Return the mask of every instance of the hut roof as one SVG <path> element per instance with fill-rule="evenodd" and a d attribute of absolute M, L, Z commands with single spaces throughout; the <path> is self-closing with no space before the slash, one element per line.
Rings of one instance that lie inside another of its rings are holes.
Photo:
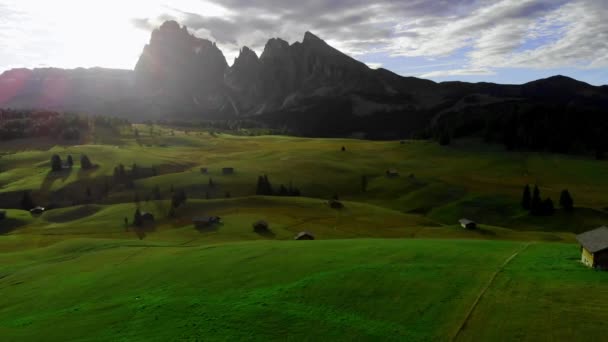
<path fill-rule="evenodd" d="M 460 224 L 467 225 L 471 224 L 475 224 L 477 223 L 473 221 L 465 218 L 461 219 L 459 221 Z"/>
<path fill-rule="evenodd" d="M 145 219 L 149 219 L 154 220 L 154 215 L 148 212 L 142 212 L 141 215 L 141 217 Z"/>
<path fill-rule="evenodd" d="M 604 226 L 578 235 L 577 234 L 576 238 L 583 247 L 591 253 L 595 253 L 603 250 L 608 249 L 608 227 Z"/>
<path fill-rule="evenodd" d="M 310 232 L 304 231 L 299 233 L 298 233 L 295 238 L 296 240 L 300 238 L 305 236 L 309 236 L 313 238 L 314 238 L 314 235 Z"/>

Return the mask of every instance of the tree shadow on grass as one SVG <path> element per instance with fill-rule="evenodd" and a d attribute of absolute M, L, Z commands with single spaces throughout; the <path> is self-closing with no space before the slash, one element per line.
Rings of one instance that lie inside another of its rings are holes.
<path fill-rule="evenodd" d="M 99 165 L 92 165 L 94 166 L 89 169 L 82 169 L 82 168 L 78 170 L 77 176 L 79 180 L 90 179 L 92 174 L 99 168 Z"/>
<path fill-rule="evenodd" d="M 49 171 L 45 177 L 41 185 L 40 190 L 41 192 L 46 193 L 51 189 L 54 182 L 59 180 L 63 183 L 68 179 L 72 171 L 71 167 L 70 169 L 64 169 L 60 171 Z"/>
<path fill-rule="evenodd" d="M 25 224 L 23 221 L 16 219 L 8 217 L 1 220 L 0 221 L 0 235 L 4 235 L 9 233 L 24 225 Z"/>
<path fill-rule="evenodd" d="M 206 233 L 215 232 L 219 231 L 221 224 L 215 223 L 217 224 L 203 225 L 195 225 L 195 229 L 201 233 Z"/>
<path fill-rule="evenodd" d="M 132 230 L 140 240 L 144 240 L 147 236 L 149 234 L 157 230 L 155 224 L 148 223 L 140 227 L 134 226 L 136 227 L 132 227 Z"/>

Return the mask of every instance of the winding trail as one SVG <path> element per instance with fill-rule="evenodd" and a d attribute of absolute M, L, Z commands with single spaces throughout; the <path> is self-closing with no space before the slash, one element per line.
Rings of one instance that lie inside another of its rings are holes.
<path fill-rule="evenodd" d="M 497 277 L 512 260 L 522 252 L 526 250 L 532 243 L 530 242 L 525 244 L 505 260 L 496 270 L 492 275 L 486 285 L 482 289 L 479 293 L 475 300 L 468 311 L 463 321 L 460 325 L 454 336 L 452 337 L 451 341 L 457 340 L 460 335 L 464 330 L 470 319 L 474 311 L 478 305 L 480 301 L 487 291 L 492 285 Z"/>

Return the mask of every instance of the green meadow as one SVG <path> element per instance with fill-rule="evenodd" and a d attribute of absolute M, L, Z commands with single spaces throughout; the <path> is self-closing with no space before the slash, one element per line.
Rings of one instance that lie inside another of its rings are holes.
<path fill-rule="evenodd" d="M 237 135 L 136 124 L 118 131 L 94 130 L 85 145 L 71 146 L 51 141 L 7 142 L 0 154 L 0 206 L 7 216 L 0 223 L 0 335 L 3 341 L 76 340 L 88 341 L 249 340 L 408 340 L 535 340 L 602 340 L 608 317 L 608 274 L 587 269 L 579 263 L 580 253 L 574 234 L 608 224 L 608 163 L 577 156 L 513 151 L 467 139 L 443 147 L 428 141 L 376 141 Z M 576 209 L 569 213 L 558 208 L 553 216 L 533 217 L 519 205 L 525 184 L 538 185 L 543 198 L 551 197 L 557 206 L 560 192 L 568 188 L 574 199 Z M 299 189 L 301 197 L 256 196 L 257 179 L 266 174 L 275 191 L 282 185 Z M 128 185 L 114 183 L 114 171 L 121 163 L 129 173 L 134 165 L 143 173 Z M 28 191 L 36 204 L 51 208 L 37 217 L 19 208 L 23 193 Z M 136 207 L 155 216 L 155 225 L 142 230 L 131 225 Z M 74 168 L 50 173 L 51 155 L 74 156 Z M 197 230 L 191 219 L 202 216 L 220 216 L 223 223 Z M 172 193 L 184 190 L 188 200 L 170 215 Z M 457 222 L 465 217 L 479 222 L 478 230 L 463 230 Z M 269 223 L 267 234 L 256 234 L 251 225 L 260 219 Z M 78 160 L 84 153 L 97 167 L 82 171 Z M 313 233 L 316 241 L 292 241 L 302 230 Z M 327 201 L 337 196 L 344 207 L 333 210 Z M 398 171 L 398 177 L 386 176 L 389 168 Z M 222 168 L 234 168 L 234 174 L 222 174 Z"/>

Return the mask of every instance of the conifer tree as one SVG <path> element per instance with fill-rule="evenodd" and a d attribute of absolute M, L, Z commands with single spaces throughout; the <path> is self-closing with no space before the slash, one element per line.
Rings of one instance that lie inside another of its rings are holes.
<path fill-rule="evenodd" d="M 574 207 L 573 208 L 574 203 L 572 198 L 568 190 L 566 189 L 561 192 L 560 199 L 560 207 L 566 211 L 572 211 Z"/>
<path fill-rule="evenodd" d="M 62 169 L 62 162 L 60 157 L 56 154 L 54 154 L 51 158 L 51 168 L 53 172 L 61 171 Z"/>
<path fill-rule="evenodd" d="M 542 210 L 542 201 L 540 195 L 540 191 L 537 185 L 535 185 L 532 198 L 530 210 L 533 215 L 537 215 L 541 214 Z"/>
<path fill-rule="evenodd" d="M 530 187 L 529 185 L 526 185 L 523 192 L 522 203 L 522 208 L 526 210 L 531 210 L 531 203 L 532 199 Z"/>

